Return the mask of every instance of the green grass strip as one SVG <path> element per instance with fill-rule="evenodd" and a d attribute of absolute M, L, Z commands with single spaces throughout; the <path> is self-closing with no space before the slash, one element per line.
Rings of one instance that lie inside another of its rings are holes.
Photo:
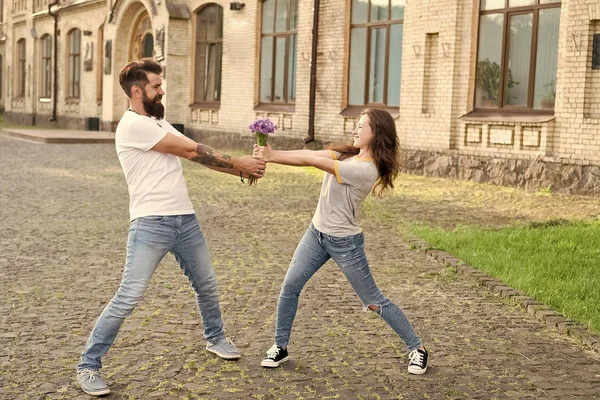
<path fill-rule="evenodd" d="M 410 229 L 411 233 L 421 237 L 432 246 L 450 253 L 467 263 L 503 281 L 512 287 L 522 291 L 542 302 L 549 305 L 566 316 L 586 325 L 596 332 L 600 331 L 600 222 L 594 221 L 565 224 L 541 224 L 534 226 L 515 227 L 493 230 L 471 227 L 461 227 L 451 231 L 414 224 Z"/>

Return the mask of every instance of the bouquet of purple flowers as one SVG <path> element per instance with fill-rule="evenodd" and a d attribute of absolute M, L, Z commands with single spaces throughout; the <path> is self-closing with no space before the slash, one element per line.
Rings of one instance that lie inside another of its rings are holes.
<path fill-rule="evenodd" d="M 268 118 L 263 118 L 255 121 L 249 125 L 250 132 L 255 134 L 257 139 L 257 144 L 260 146 L 266 146 L 268 142 L 268 137 L 273 134 L 279 128 Z M 258 179 L 251 176 L 249 179 L 249 184 L 254 184 Z"/>

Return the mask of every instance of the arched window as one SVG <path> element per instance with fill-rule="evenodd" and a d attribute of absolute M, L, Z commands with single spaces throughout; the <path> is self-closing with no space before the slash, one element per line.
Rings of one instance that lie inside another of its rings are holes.
<path fill-rule="evenodd" d="M 134 26 L 134 28 L 130 46 L 130 60 L 147 59 L 152 59 L 154 52 L 154 41 L 152 33 L 152 28 L 150 19 L 147 13 L 143 13 L 138 19 Z"/>
<path fill-rule="evenodd" d="M 16 88 L 16 97 L 25 97 L 26 83 L 26 42 L 24 38 L 17 41 L 16 51 L 17 51 L 16 57 L 17 61 L 17 70 L 15 75 L 16 79 L 15 90 Z"/>
<path fill-rule="evenodd" d="M 296 64 L 297 42 L 297 18 L 298 0 L 264 0 L 262 4 L 261 44 L 260 67 L 260 83 L 259 102 L 264 103 L 275 103 L 294 104 L 296 95 Z"/>
<path fill-rule="evenodd" d="M 350 52 L 347 101 L 349 106 L 382 105 L 393 107 L 400 107 L 400 88 L 403 32 L 403 24 L 405 5 L 405 0 L 353 0 L 351 11 L 350 40 Z"/>
<path fill-rule="evenodd" d="M 220 99 L 221 85 L 222 39 L 223 39 L 223 11 L 222 7 L 216 4 L 209 4 L 199 10 L 196 14 L 196 35 L 195 58 L 195 75 L 194 98 L 194 103 L 219 103 Z"/>
<path fill-rule="evenodd" d="M 48 34 L 46 34 L 41 37 L 40 42 L 41 68 L 40 75 L 41 73 L 40 86 L 40 98 L 50 98 L 52 93 L 51 89 L 52 81 L 52 37 Z"/>
<path fill-rule="evenodd" d="M 496 109 L 503 111 L 513 111 L 552 110 L 554 105 L 558 51 L 558 43 L 560 12 L 560 0 L 488 0 L 481 2 L 479 22 L 479 37 L 476 79 L 475 108 L 484 109 Z"/>
<path fill-rule="evenodd" d="M 81 58 L 81 31 L 78 29 L 74 29 L 68 33 L 68 70 L 67 93 L 67 98 L 80 98 Z"/>

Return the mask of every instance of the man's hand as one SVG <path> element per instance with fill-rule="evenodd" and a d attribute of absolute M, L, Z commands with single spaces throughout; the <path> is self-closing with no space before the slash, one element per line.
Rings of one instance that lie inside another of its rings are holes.
<path fill-rule="evenodd" d="M 249 176 L 253 176 L 257 178 L 261 178 L 265 174 L 266 164 L 263 160 L 256 159 L 251 156 L 246 156 L 239 158 L 235 157 L 232 161 L 234 162 L 235 167 L 239 169 L 243 174 Z"/>

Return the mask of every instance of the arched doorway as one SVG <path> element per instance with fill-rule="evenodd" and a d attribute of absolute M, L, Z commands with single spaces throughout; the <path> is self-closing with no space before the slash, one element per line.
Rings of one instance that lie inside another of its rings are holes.
<path fill-rule="evenodd" d="M 143 12 L 138 17 L 135 24 L 133 25 L 133 29 L 130 41 L 129 52 L 129 60 L 146 59 L 153 59 L 154 51 L 154 40 L 150 18 L 147 12 Z"/>
<path fill-rule="evenodd" d="M 145 2 L 139 1 L 133 1 L 127 6 L 120 10 L 117 16 L 116 24 L 117 28 L 113 42 L 113 73 L 116 78 L 122 67 L 129 61 L 140 59 L 154 59 L 154 41 L 152 24 L 150 11 Z M 113 79 L 112 102 L 112 119 L 117 121 L 128 107 L 128 99 L 124 94 L 119 84 L 118 79 Z"/>

